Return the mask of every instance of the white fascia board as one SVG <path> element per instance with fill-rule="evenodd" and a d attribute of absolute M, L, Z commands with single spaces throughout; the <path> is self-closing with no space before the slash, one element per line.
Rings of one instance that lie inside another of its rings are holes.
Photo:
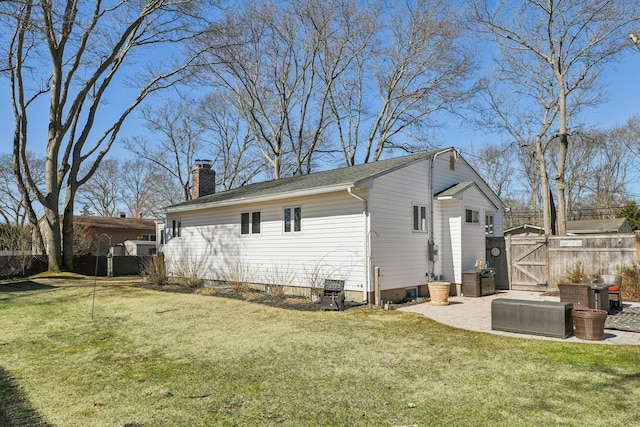
<path fill-rule="evenodd" d="M 335 185 L 337 186 L 320 187 L 311 189 L 294 191 L 272 194 L 264 196 L 257 196 L 233 199 L 217 202 L 194 204 L 171 208 L 173 207 L 166 208 L 161 211 L 166 214 L 197 210 L 220 207 L 252 203 L 265 202 L 283 199 L 288 199 L 298 197 L 310 196 L 341 191 L 346 191 L 354 186 L 347 184 Z"/>

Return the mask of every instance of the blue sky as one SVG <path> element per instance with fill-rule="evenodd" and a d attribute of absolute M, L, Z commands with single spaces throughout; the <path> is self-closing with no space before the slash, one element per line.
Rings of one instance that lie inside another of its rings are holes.
<path fill-rule="evenodd" d="M 634 114 L 640 114 L 640 51 L 630 49 L 624 52 L 621 63 L 610 64 L 602 76 L 601 82 L 605 85 L 605 93 L 609 94 L 607 100 L 583 115 L 582 121 L 593 127 L 602 129 L 623 123 Z M 489 143 L 497 143 L 507 140 L 506 135 L 489 134 L 480 129 L 475 129 L 461 122 L 458 118 L 445 116 L 440 119 L 442 127 L 434 131 L 435 143 L 441 147 L 454 146 L 464 154 L 472 150 L 477 150 Z M 0 83 L 0 153 L 11 153 L 13 119 L 8 92 L 7 80 L 3 79 Z M 30 122 L 34 129 L 31 134 L 29 150 L 43 156 L 46 142 L 47 117 L 46 106 L 49 98 L 45 97 L 41 100 L 43 114 L 30 116 Z M 119 139 L 126 136 L 143 134 L 145 130 L 138 119 L 137 113 L 134 112 L 125 124 Z M 119 146 L 115 146 L 109 157 L 127 158 L 134 156 Z M 630 185 L 631 195 L 640 200 L 640 185 Z M 112 98 L 113 107 L 117 107 L 117 99 Z M 483 59 L 484 63 L 490 62 Z M 105 111 L 109 110 L 108 105 Z"/>

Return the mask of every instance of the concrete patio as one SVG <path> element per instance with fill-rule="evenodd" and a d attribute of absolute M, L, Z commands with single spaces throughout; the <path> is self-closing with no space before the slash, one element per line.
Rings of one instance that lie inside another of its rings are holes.
<path fill-rule="evenodd" d="M 476 298 L 455 296 L 449 298 L 449 306 L 434 306 L 427 302 L 400 308 L 401 311 L 417 313 L 424 315 L 438 322 L 458 328 L 474 331 L 521 338 L 540 339 L 564 342 L 572 342 L 602 344 L 631 345 L 640 345 L 640 333 L 609 329 L 605 329 L 605 339 L 601 341 L 584 340 L 578 338 L 573 335 L 566 339 L 498 331 L 491 330 L 491 304 L 494 299 L 499 298 L 534 300 L 559 301 L 559 297 L 544 295 L 538 292 L 520 291 L 499 291 L 495 294 Z M 624 301 L 624 310 L 632 307 L 640 308 L 640 303 Z"/>

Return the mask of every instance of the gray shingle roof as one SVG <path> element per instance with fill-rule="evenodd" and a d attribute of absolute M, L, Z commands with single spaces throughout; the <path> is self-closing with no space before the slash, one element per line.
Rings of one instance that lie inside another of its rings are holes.
<path fill-rule="evenodd" d="M 435 195 L 437 197 L 454 197 L 459 194 L 463 192 L 467 189 L 476 184 L 473 182 L 463 182 L 454 185 L 440 192 Z"/>
<path fill-rule="evenodd" d="M 429 158 L 442 149 L 437 151 L 425 152 L 381 161 L 304 175 L 257 183 L 201 197 L 167 207 L 165 210 L 183 210 L 190 207 L 242 200 L 260 197 L 342 185 L 357 185 L 361 182 L 389 172 L 396 169 L 407 165 L 413 162 Z"/>
<path fill-rule="evenodd" d="M 566 226 L 567 232 L 576 233 L 595 233 L 599 232 L 603 233 L 607 233 L 623 231 L 630 231 L 628 224 L 625 224 L 626 220 L 625 218 L 616 218 L 614 219 L 579 220 L 572 221 L 568 221 Z"/>
<path fill-rule="evenodd" d="M 74 215 L 73 220 L 75 226 L 83 227 L 87 228 L 108 229 L 137 230 L 146 230 L 155 232 L 155 221 L 152 219 L 131 218 L 109 217 L 86 216 Z"/>

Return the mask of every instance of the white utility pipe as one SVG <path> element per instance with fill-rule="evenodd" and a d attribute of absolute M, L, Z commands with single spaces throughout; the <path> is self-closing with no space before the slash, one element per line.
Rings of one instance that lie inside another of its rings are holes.
<path fill-rule="evenodd" d="M 368 200 L 365 198 L 353 192 L 354 188 L 355 187 L 351 186 L 347 188 L 348 194 L 353 197 L 362 202 L 363 202 L 364 206 L 363 210 L 364 226 L 365 234 L 364 232 L 365 260 L 365 283 L 363 289 L 363 302 L 367 302 L 370 285 L 370 273 L 369 258 L 370 238 L 368 218 Z"/>

